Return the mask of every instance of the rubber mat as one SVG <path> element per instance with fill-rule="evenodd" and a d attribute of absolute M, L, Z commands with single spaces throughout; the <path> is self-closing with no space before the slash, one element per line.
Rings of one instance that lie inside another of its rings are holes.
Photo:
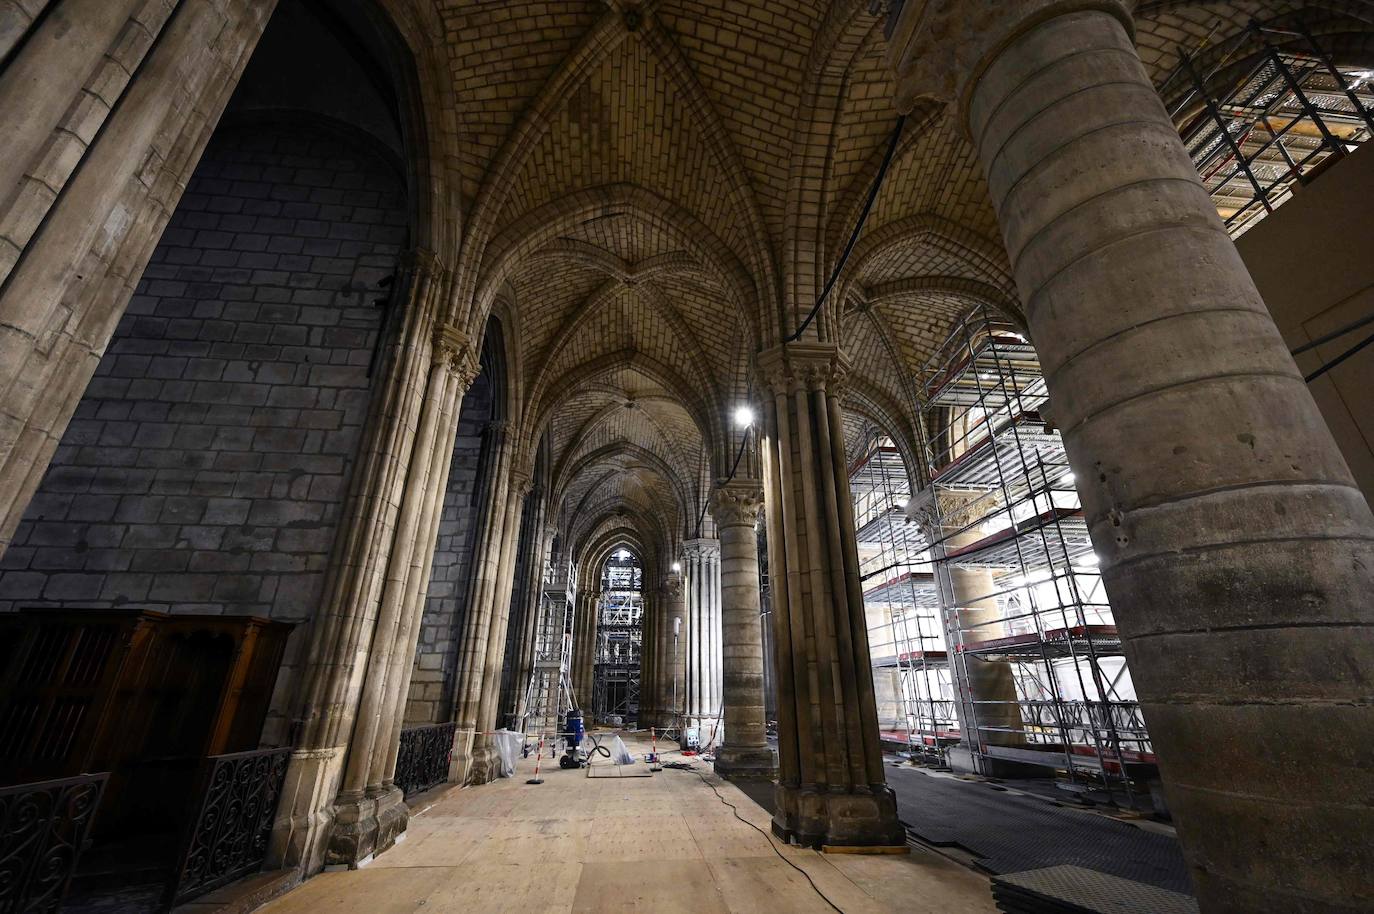
<path fill-rule="evenodd" d="M 999 910 L 1009 914 L 1198 914 L 1198 904 L 1190 896 L 1076 866 L 1056 866 L 1048 868 L 994 877 L 992 891 Z"/>
<path fill-rule="evenodd" d="M 937 846 L 959 846 L 975 856 L 979 865 L 993 874 L 1010 874 L 1065 865 L 1083 868 L 1191 896 L 1192 888 L 1177 840 L 1099 815 L 1055 806 L 1045 800 L 995 789 L 987 783 L 931 776 L 918 769 L 888 767 L 888 781 L 896 795 L 899 816 L 910 831 L 924 841 Z"/>

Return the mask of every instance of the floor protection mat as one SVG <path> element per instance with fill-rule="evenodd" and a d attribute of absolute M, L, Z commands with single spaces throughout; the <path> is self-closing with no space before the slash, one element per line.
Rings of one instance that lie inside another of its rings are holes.
<path fill-rule="evenodd" d="M 1192 889 L 1178 840 L 1100 815 L 1058 807 L 1045 800 L 994 788 L 987 783 L 931 776 L 918 769 L 888 767 L 888 782 L 895 792 L 900 820 L 921 840 L 937 846 L 959 847 L 974 855 L 981 867 L 994 874 L 1011 874 L 1063 866 L 1078 867 L 1190 896 Z"/>
<path fill-rule="evenodd" d="M 1198 914 L 1199 909 L 1195 900 L 1187 895 L 1080 867 L 1065 865 L 994 877 L 992 891 L 999 910 L 1008 914 L 1146 914 Z"/>

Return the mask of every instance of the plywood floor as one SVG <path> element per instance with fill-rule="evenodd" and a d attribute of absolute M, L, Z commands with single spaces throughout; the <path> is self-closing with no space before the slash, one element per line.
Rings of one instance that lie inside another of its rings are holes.
<path fill-rule="evenodd" d="M 770 843 L 810 877 L 844 914 L 890 911 L 951 913 L 994 912 L 988 880 L 939 856 L 914 849 L 910 856 L 827 855 L 784 845 L 741 822 L 696 773 L 666 770 L 646 778 L 587 777 L 587 772 L 542 768 L 543 785 L 526 785 L 534 761 L 521 760 L 516 777 L 480 787 L 443 792 L 411 819 L 407 839 L 359 871 L 324 873 L 262 909 L 269 914 L 463 912 L 597 912 L 652 911 L 661 914 L 724 912 L 834 912 L 806 879 L 770 849 Z M 717 780 L 704 762 L 697 765 L 742 815 L 767 833 L 770 817 L 734 786 Z M 598 775 L 616 770 L 599 758 Z M 628 741 L 633 752 L 642 753 L 648 744 Z"/>

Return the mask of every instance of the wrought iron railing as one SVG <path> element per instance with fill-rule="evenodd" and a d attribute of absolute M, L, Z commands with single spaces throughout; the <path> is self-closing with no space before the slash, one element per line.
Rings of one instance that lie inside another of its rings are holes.
<path fill-rule="evenodd" d="M 448 778 L 449 766 L 456 726 L 453 722 L 412 728 L 402 730 L 396 767 L 395 784 L 408 796 L 445 782 Z"/>
<path fill-rule="evenodd" d="M 108 778 L 108 772 L 0 788 L 0 911 L 21 914 L 57 912 L 83 848 Z"/>
<path fill-rule="evenodd" d="M 176 870 L 176 878 L 168 893 L 168 901 L 172 907 L 259 870 L 264 860 L 278 802 L 285 781 L 291 748 L 280 748 L 210 756 L 204 763 L 200 800 L 195 819 L 185 839 Z"/>

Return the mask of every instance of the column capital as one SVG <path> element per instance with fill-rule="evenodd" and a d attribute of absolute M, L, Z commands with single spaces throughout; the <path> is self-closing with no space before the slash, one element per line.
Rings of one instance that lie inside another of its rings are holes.
<path fill-rule="evenodd" d="M 896 80 L 895 106 L 901 111 L 909 111 L 922 99 L 958 104 L 961 123 L 966 123 L 967 97 L 969 90 L 996 56 L 1025 32 L 1050 19 L 1067 14 L 1086 11 L 1105 12 L 1119 19 L 1129 34 L 1133 34 L 1132 0 L 907 0 L 897 9 L 890 31 L 886 61 Z"/>
<path fill-rule="evenodd" d="M 703 559 L 718 558 L 720 554 L 720 540 L 711 538 L 695 538 L 686 540 L 682 544 L 683 557 L 689 559 Z"/>
<path fill-rule="evenodd" d="M 920 527 L 928 540 L 933 543 L 944 537 L 946 531 L 961 529 L 977 518 L 991 513 L 997 506 L 987 492 L 972 490 L 935 489 L 928 486 L 912 497 L 905 507 L 906 516 Z"/>
<path fill-rule="evenodd" d="M 520 498 L 528 496 L 533 488 L 534 462 L 530 455 L 523 453 L 516 455 L 512 463 L 509 480 L 510 489 Z"/>
<path fill-rule="evenodd" d="M 432 340 L 432 360 L 435 365 L 445 364 L 465 390 L 470 387 L 480 370 L 478 354 L 469 336 L 457 327 L 451 324 L 437 323 L 434 328 Z"/>
<path fill-rule="evenodd" d="M 761 483 L 751 480 L 734 480 L 716 488 L 711 497 L 711 513 L 718 526 L 745 526 L 754 527 L 763 504 L 763 495 Z"/>
<path fill-rule="evenodd" d="M 838 395 L 850 368 L 849 361 L 834 343 L 789 342 L 764 351 L 757 356 L 758 372 L 762 385 L 776 394 L 791 393 L 801 390 L 821 390 Z"/>

